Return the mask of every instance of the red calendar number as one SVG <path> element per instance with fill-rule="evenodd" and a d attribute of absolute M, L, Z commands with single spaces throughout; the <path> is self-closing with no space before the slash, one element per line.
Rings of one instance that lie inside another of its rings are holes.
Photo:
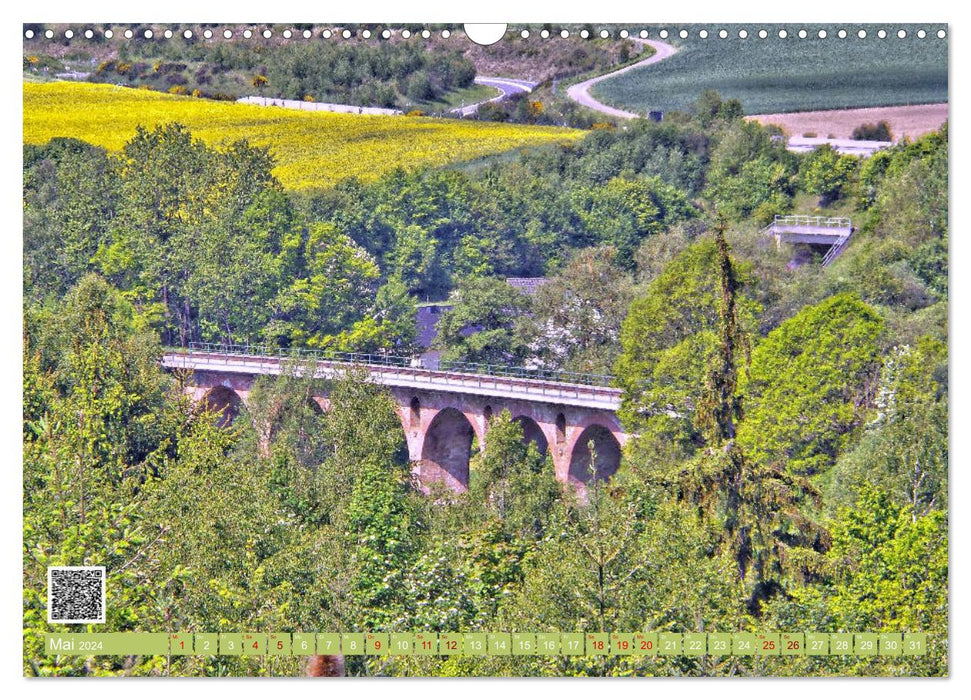
<path fill-rule="evenodd" d="M 446 643 L 446 648 L 451 651 L 453 651 L 457 650 L 457 641 L 455 640 L 448 640 Z"/>
<path fill-rule="evenodd" d="M 763 643 L 763 650 L 774 650 L 775 648 L 775 644 L 773 640 L 764 640 Z"/>
<path fill-rule="evenodd" d="M 653 648 L 653 642 L 648 640 L 642 640 L 641 643 L 640 649 L 643 650 L 652 650 Z"/>

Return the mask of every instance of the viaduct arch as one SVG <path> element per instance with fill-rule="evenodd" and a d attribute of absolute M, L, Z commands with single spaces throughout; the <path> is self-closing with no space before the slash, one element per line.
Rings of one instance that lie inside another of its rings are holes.
<path fill-rule="evenodd" d="M 540 425 L 531 417 L 527 415 L 521 415 L 513 418 L 522 428 L 524 436 L 524 440 L 527 444 L 534 443 L 539 453 L 545 456 L 549 450 L 549 440 Z"/>
<path fill-rule="evenodd" d="M 241 409 L 244 405 L 244 400 L 235 390 L 226 386 L 220 385 L 212 388 L 203 395 L 200 402 L 206 409 L 215 412 L 220 416 L 217 423 L 221 428 L 232 424 L 239 414 Z"/>
<path fill-rule="evenodd" d="M 422 444 L 421 457 L 418 461 L 418 473 L 419 483 L 427 485 L 437 481 L 442 482 L 453 490 L 467 490 L 469 483 L 469 466 L 476 434 L 472 424 L 468 418 L 455 408 L 447 407 L 438 411 L 427 428 Z"/>
<path fill-rule="evenodd" d="M 620 465 L 621 455 L 621 444 L 607 428 L 597 424 L 593 424 L 586 427 L 576 440 L 570 458 L 568 477 L 569 482 L 584 484 L 593 479 L 608 479 L 616 472 Z"/>

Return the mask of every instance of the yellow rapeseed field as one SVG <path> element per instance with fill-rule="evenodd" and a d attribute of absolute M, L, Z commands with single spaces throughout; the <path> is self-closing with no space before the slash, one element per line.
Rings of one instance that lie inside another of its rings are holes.
<path fill-rule="evenodd" d="M 434 166 L 473 159 L 518 148 L 579 138 L 584 132 L 570 129 L 398 116 L 372 116 L 316 112 L 219 102 L 109 85 L 64 82 L 24 83 L 24 143 L 41 144 L 56 136 L 76 138 L 112 150 L 120 150 L 140 125 L 147 127 L 177 121 L 211 146 L 246 138 L 253 145 L 269 147 L 277 163 L 273 173 L 286 188 L 301 189 L 332 186 L 338 180 L 354 175 L 369 181 L 396 167 Z"/>

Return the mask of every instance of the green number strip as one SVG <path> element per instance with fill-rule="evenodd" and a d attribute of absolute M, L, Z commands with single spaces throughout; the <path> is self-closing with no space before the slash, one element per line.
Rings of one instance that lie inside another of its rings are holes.
<path fill-rule="evenodd" d="M 50 656 L 304 656 L 316 654 L 337 654 L 367 656 L 593 656 L 620 655 L 649 656 L 801 656 L 810 655 L 861 656 L 918 656 L 927 653 L 928 641 L 925 633 L 818 633 L 814 632 L 716 633 L 534 633 L 530 632 L 466 633 L 291 633 L 122 633 L 48 633 L 45 640 L 45 653 Z"/>

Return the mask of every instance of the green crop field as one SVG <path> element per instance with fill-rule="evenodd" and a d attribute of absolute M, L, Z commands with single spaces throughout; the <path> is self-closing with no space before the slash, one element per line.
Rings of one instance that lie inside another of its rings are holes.
<path fill-rule="evenodd" d="M 687 110 L 703 90 L 716 89 L 723 98 L 739 98 L 747 114 L 937 103 L 948 101 L 948 40 L 937 38 L 938 25 L 886 25 L 887 38 L 877 38 L 878 26 L 866 25 L 867 38 L 858 38 L 859 25 L 816 25 L 787 25 L 787 38 L 779 39 L 777 25 L 765 40 L 757 36 L 760 25 L 715 25 L 666 27 L 672 36 L 667 41 L 679 47 L 679 53 L 659 63 L 603 81 L 593 88 L 592 95 L 606 104 L 638 112 Z M 660 27 L 651 28 L 649 37 L 657 39 Z M 915 33 L 923 27 L 928 35 L 921 40 Z M 677 38 L 681 28 L 690 32 L 686 39 Z M 710 32 L 706 40 L 698 36 L 702 27 Z M 749 37 L 741 40 L 737 32 L 744 27 Z M 903 39 L 895 34 L 902 26 L 908 35 Z M 846 29 L 847 38 L 837 38 L 838 29 Z M 726 39 L 716 35 L 722 28 L 729 32 Z M 797 35 L 801 28 L 809 32 L 805 39 Z M 821 29 L 827 31 L 826 39 L 815 35 Z"/>
<path fill-rule="evenodd" d="M 277 163 L 273 173 L 284 186 L 294 189 L 323 188 L 351 175 L 370 181 L 397 167 L 439 166 L 478 159 L 493 154 L 547 143 L 569 141 L 583 136 L 585 132 L 571 129 L 401 116 L 377 116 L 313 112 L 221 102 L 108 85 L 62 82 L 58 83 L 24 83 L 24 143 L 42 144 L 54 137 L 73 137 L 114 151 L 122 148 L 139 125 L 147 127 L 178 121 L 211 146 L 247 138 L 252 145 L 269 147 Z"/>

